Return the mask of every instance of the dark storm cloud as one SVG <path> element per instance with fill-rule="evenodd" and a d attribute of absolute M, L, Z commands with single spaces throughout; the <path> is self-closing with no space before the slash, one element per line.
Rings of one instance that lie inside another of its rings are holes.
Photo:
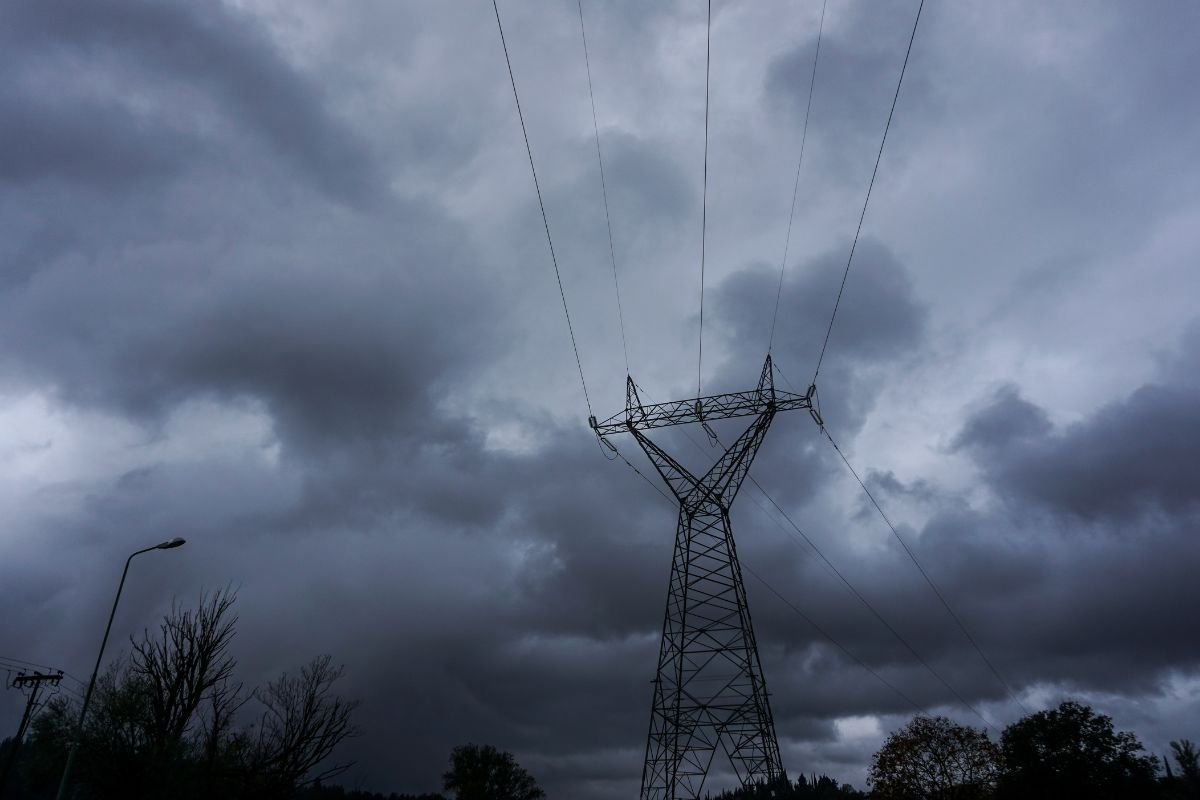
<path fill-rule="evenodd" d="M 857 247 L 828 352 L 828 369 L 838 362 L 860 367 L 880 363 L 912 350 L 923 336 L 926 312 L 915 296 L 908 269 L 885 245 L 866 238 Z M 775 334 L 777 361 L 794 363 L 792 381 L 801 382 L 810 377 L 823 341 L 846 263 L 845 252 L 831 251 L 801 263 L 790 264 L 786 271 Z M 735 273 L 715 291 L 715 313 L 733 348 L 731 362 L 744 363 L 755 353 L 766 354 L 779 275 L 778 267 L 755 266 Z"/>
<path fill-rule="evenodd" d="M 19 93 L 10 85 L 0 96 L 0 116 L 6 121 L 0 132 L 0 182 L 26 183 L 43 178 L 60 178 L 100 187 L 137 184 L 143 179 L 170 174 L 197 151 L 199 143 L 189 132 L 148 124 L 132 111 L 93 101 L 63 103 L 31 92 Z"/>
<path fill-rule="evenodd" d="M 820 49 L 820 58 L 813 94 L 808 133 L 812 140 L 809 163 L 819 163 L 844 175 L 848 169 L 857 173 L 870 166 L 868 155 L 876 147 L 886 119 L 886 110 L 896 89 L 896 77 L 905 52 L 915 10 L 899 3 L 877 7 L 850 5 L 843 8 L 831 7 Z M 787 115 L 795 126 L 802 124 L 809 102 L 809 92 L 817 44 L 815 28 L 810 38 L 774 58 L 765 74 L 763 101 L 770 111 Z M 929 78 L 917 68 L 904 76 L 903 101 L 907 114 L 935 117 L 939 104 Z M 848 19 L 833 20 L 837 14 L 847 15 Z"/>
<path fill-rule="evenodd" d="M 909 358 L 926 336 L 926 310 L 915 295 L 906 266 L 882 244 L 869 239 L 859 243 L 818 382 L 819 401 L 827 422 L 840 438 L 854 436 L 865 420 L 890 369 Z M 792 266 L 785 272 L 772 356 L 782 376 L 775 377 L 778 387 L 805 394 L 829 323 L 829 317 L 845 265 L 844 255 L 833 251 Z M 766 266 L 753 266 L 736 273 L 714 291 L 713 316 L 729 356 L 718 370 L 714 385 L 724 391 L 739 390 L 754 384 L 766 353 L 779 274 Z M 805 413 L 783 416 L 775 425 L 782 431 L 763 447 L 760 481 L 779 501 L 798 502 L 811 496 L 842 469 L 830 449 L 814 434 L 815 426 Z"/>
<path fill-rule="evenodd" d="M 919 531 L 901 529 L 947 597 L 1010 679 L 1020 686 L 1040 680 L 1058 682 L 1080 690 L 1131 693 L 1150 691 L 1176 669 L 1195 670 L 1200 653 L 1191 639 L 1178 636 L 1174 610 L 1191 607 L 1200 600 L 1193 573 L 1200 556 L 1195 533 L 1198 523 L 1195 482 L 1180 481 L 1198 444 L 1183 409 L 1196 407 L 1194 330 L 1157 380 L 1134 390 L 1126 400 L 1100 408 L 1080 422 L 1055 431 L 1042 410 L 1022 398 L 1011 386 L 1000 390 L 989 404 L 968 417 L 954 445 L 973 455 L 1000 499 L 997 505 L 979 510 L 942 493 L 932 497 L 889 478 L 887 494 L 912 497 L 936 510 Z M 856 564 L 848 573 L 917 648 L 967 696 L 998 699 L 1002 690 L 970 652 L 893 541 L 886 553 Z M 817 593 L 808 602 L 852 650 L 882 667 L 912 665 L 910 655 L 856 607 L 820 607 L 829 601 Z M 952 704 L 954 699 L 940 690 L 929 699 Z M 826 587 L 831 583 L 810 567 L 805 572 Z M 766 625 L 777 625 L 776 615 L 766 615 Z M 846 555 L 832 550 L 835 563 Z"/>
<path fill-rule="evenodd" d="M 900 523 L 900 530 L 970 630 L 1018 691 L 1044 681 L 1077 691 L 1128 694 L 1154 692 L 1168 676 L 1200 666 L 1200 651 L 1188 637 L 1179 637 L 1175 613 L 1200 601 L 1195 582 L 1197 503 L 1186 455 L 1200 447 L 1184 410 L 1195 407 L 1196 332 L 1193 328 L 1153 382 L 1134 390 L 1126 400 L 1099 409 L 1080 422 L 1056 431 L 1044 411 L 1007 386 L 967 418 L 953 445 L 975 457 L 1003 502 L 980 510 L 954 494 L 934 490 L 921 480 L 907 485 L 888 472 L 870 477 L 886 508 L 899 498 L 933 512 L 916 531 Z M 918 652 L 970 702 L 1005 703 L 1005 691 L 967 643 L 895 541 L 867 554 L 825 534 L 824 525 L 808 530 L 829 557 Z M 797 720 L 820 719 L 831 713 L 905 713 L 912 709 L 747 577 L 767 666 L 776 692 L 781 733 Z M 798 546 L 750 544 L 743 559 L 849 649 L 925 708 L 949 708 L 980 724 L 851 593 Z M 751 513 L 740 540 L 756 535 L 782 542 Z M 856 518 L 855 525 L 885 531 L 873 508 Z M 1169 456 L 1163 465 L 1152 464 L 1154 455 Z"/>
<path fill-rule="evenodd" d="M 1200 425 L 1194 411 L 1200 404 L 1200 389 L 1193 380 L 1200 360 L 1193 336 L 1173 366 L 1179 371 L 1163 376 L 1163 380 L 1137 388 L 1127 398 L 1104 406 L 1087 419 L 1052 433 L 1045 412 L 1020 397 L 1012 386 L 1000 391 L 991 404 L 968 419 L 955 443 L 976 453 L 993 486 L 1016 503 L 1033 501 L 1051 509 L 1070 512 L 1085 519 L 1129 519 L 1154 510 L 1173 516 L 1196 510 L 1200 501 L 1200 467 L 1193 455 L 1200 446 Z"/>
<path fill-rule="evenodd" d="M 605 131 L 603 141 L 605 157 L 606 178 L 612 185 L 610 203 L 618 212 L 619 229 L 648 232 L 678 225 L 679 221 L 694 212 L 696 199 L 688 176 L 670 156 L 670 151 L 664 143 L 644 141 L 633 135 L 617 131 Z"/>
<path fill-rule="evenodd" d="M 5 398 L 37 394 L 53 416 L 100 439 L 72 457 L 90 468 L 61 477 L 54 463 L 12 509 L 1 572 L 0 647 L 83 671 L 115 576 L 97 567 L 172 531 L 191 541 L 132 575 L 118 628 L 148 626 L 171 597 L 230 582 L 242 588 L 239 654 L 248 682 L 268 679 L 323 650 L 348 666 L 343 691 L 362 700 L 363 737 L 346 748 L 370 789 L 435 790 L 448 748 L 470 739 L 514 750 L 555 796 L 609 798 L 636 793 L 676 512 L 620 461 L 605 462 L 575 409 L 546 398 L 577 389 L 496 35 L 489 14 L 375 9 L 363 20 L 344 10 L 307 22 L 343 37 L 303 68 L 269 23 L 223 5 L 47 2 L 5 6 L 0 145 L 0 271 L 0 350 Z M 1151 381 L 1068 426 L 1012 386 L 948 414 L 937 427 L 960 431 L 946 457 L 979 470 L 991 500 L 896 464 L 873 471 L 875 453 L 855 440 L 890 423 L 879 399 L 947 350 L 927 295 L 963 263 L 927 264 L 925 249 L 868 234 L 860 242 L 819 382 L 825 417 L 957 611 L 1018 690 L 1050 683 L 1142 699 L 1160 691 L 1165 674 L 1194 674 L 1200 653 L 1176 628 L 1180 609 L 1196 607 L 1195 406 L 1199 328 Z M 912 709 L 759 584 L 751 569 L 917 703 L 979 724 L 772 515 L 750 485 L 733 511 L 747 585 L 784 750 L 807 763 L 861 766 L 873 743 L 842 740 L 836 720 L 854 714 L 901 722 Z M 753 473 L 875 607 L 970 701 L 1002 705 L 1004 691 L 974 654 L 803 412 L 777 419 Z M 1095 208 L 1050 209 L 1072 193 L 1129 182 L 1145 219 L 1185 182 L 1182 169 L 1157 182 L 1155 146 L 1099 176 L 1091 164 L 1139 124 L 1164 153 L 1194 120 L 1185 103 L 1173 105 L 1171 126 L 1148 119 L 1186 80 L 1193 47 L 1130 74 L 1111 130 L 1090 100 L 1079 115 L 1049 116 L 1022 146 L 1042 157 L 972 179 L 981 187 L 1014 182 L 1002 200 L 1069 229 Z M 681 110 L 663 98 L 661 126 L 604 120 L 615 94 L 600 116 L 620 275 L 647 306 L 668 305 L 679 286 L 647 279 L 692 265 L 701 192 L 691 145 L 671 128 Z M 530 112 L 553 110 L 532 135 L 585 364 L 594 370 L 598 308 L 609 301 L 607 245 L 588 114 L 563 124 L 563 95 L 536 91 L 582 66 L 527 46 L 518 75 Z M 816 150 L 874 153 L 913 8 L 856 4 L 823 45 L 813 127 Z M 767 346 L 779 272 L 739 254 L 739 267 L 708 289 L 705 384 L 715 391 L 753 386 Z M 809 381 L 846 261 L 840 246 L 787 267 L 773 355 L 799 392 Z M 615 14 L 596 7 L 594 70 L 614 69 L 616 42 L 670 62 L 697 9 L 656 7 L 650 20 L 631 4 Z M 808 40 L 761 71 L 764 101 L 793 137 L 815 41 Z M 901 98 L 913 136 L 935 132 L 946 85 L 914 68 Z M 643 314 L 629 323 L 665 363 L 678 360 L 681 335 Z M 547 41 L 575 42 L 575 8 L 525 19 Z M 1138 42 L 1164 37 L 1151 15 L 1139 15 L 1124 62 L 1141 63 Z M 1073 287 L 1049 280 L 1021 289 L 1059 302 Z M 702 439 L 670 442 L 700 464 L 715 454 Z M 662 392 L 678 373 L 646 367 L 643 382 Z M 49 455 L 72 446 L 68 435 L 37 434 Z M 1040 115 L 1062 101 L 1050 92 L 1033 104 Z M 981 363 L 961 373 L 964 386 L 979 384 Z M 617 443 L 649 475 L 631 442 Z M 649 57 L 637 69 L 670 71 Z"/>
<path fill-rule="evenodd" d="M 194 394 L 254 398 L 266 403 L 287 446 L 325 437 L 356 439 L 382 432 L 426 411 L 430 394 L 454 363 L 470 326 L 441 326 L 445 309 L 464 320 L 484 321 L 477 313 L 479 294 L 454 278 L 465 258 L 449 224 L 410 207 L 406 219 L 423 233 L 400 252 L 360 239 L 357 250 L 335 254 L 316 241 L 308 251 L 298 246 L 249 266 L 236 256 L 212 252 L 215 263 L 163 264 L 151 255 L 125 261 L 122 269 L 108 259 L 99 265 L 69 262 L 46 271 L 34 284 L 5 298 L 7 328 L 24 332 L 6 337 L 5 357 L 75 402 L 110 404 L 135 416 L 156 417 Z M 356 280 L 343 280 L 337 271 L 316 268 L 321 254 L 343 265 L 353 262 Z M 438 296 L 437 311 L 428 301 Z"/>
<path fill-rule="evenodd" d="M 1016 387 L 1009 385 L 998 389 L 988 405 L 968 418 L 954 440 L 954 447 L 974 447 L 988 449 L 1007 446 L 1025 440 L 1043 436 L 1051 431 L 1052 425 L 1043 410 L 1021 397 Z"/>
<path fill-rule="evenodd" d="M 123 161 L 130 168 L 136 143 L 158 137 L 147 128 L 167 127 L 168 138 L 151 145 L 149 163 L 170 144 L 170 127 L 184 119 L 198 128 L 212 128 L 203 113 L 214 109 L 228 125 L 248 128 L 261 142 L 258 157 L 282 156 L 321 188 L 345 200 L 361 201 L 375 193 L 377 177 L 372 174 L 372 160 L 363 143 L 331 114 L 315 86 L 290 65 L 255 21 L 219 4 L 97 2 L 84 4 L 54 1 L 10 4 L 5 15 L 7 46 L 35 52 L 41 72 L 66 77 L 97 69 L 121 81 L 136 80 L 151 99 L 150 113 L 158 124 L 129 125 L 131 97 L 123 92 L 103 98 L 96 147 L 76 129 L 59 125 L 71 119 L 39 118 L 9 134 L 20 147 L 9 170 L 30 179 L 40 168 L 61 175 L 76 168 L 84 180 L 104 171 L 110 180 L 130 174 L 113 168 Z M 23 88 L 31 94 L 43 93 L 50 75 L 38 76 Z M 138 134 L 130 142 L 119 136 L 122 130 Z M 79 149 L 62 161 L 52 156 Z M 40 141 L 39 133 L 50 136 L 48 142 Z M 148 167 L 132 168 L 133 176 Z M 78 90 L 87 96 L 87 82 Z M 74 114 L 87 107 L 72 106 Z"/>

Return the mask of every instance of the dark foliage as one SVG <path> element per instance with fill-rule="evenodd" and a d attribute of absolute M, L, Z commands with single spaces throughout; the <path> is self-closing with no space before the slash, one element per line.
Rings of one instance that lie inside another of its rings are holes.
<path fill-rule="evenodd" d="M 872 797 L 899 800 L 926 798 L 941 800 L 978 800 L 991 797 L 1001 770 L 999 749 L 988 737 L 986 732 L 957 724 L 945 717 L 916 716 L 906 727 L 891 734 L 873 759 L 869 772 L 868 782 L 872 788 Z"/>
<path fill-rule="evenodd" d="M 375 793 L 359 790 L 349 790 L 337 785 L 324 785 L 319 781 L 297 790 L 294 796 L 294 800 L 446 800 L 445 796 L 438 794 L 424 794 L 416 795 L 391 793 L 387 794 Z"/>
<path fill-rule="evenodd" d="M 1200 753 L 1194 743 L 1186 739 L 1170 742 L 1171 758 L 1174 762 L 1174 770 L 1170 761 L 1164 755 L 1163 764 L 1166 777 L 1161 780 L 1164 790 L 1164 797 L 1170 800 L 1200 800 Z"/>
<path fill-rule="evenodd" d="M 456 800 L 539 800 L 546 796 L 532 776 L 518 764 L 512 754 L 500 751 L 492 745 L 478 746 L 470 743 L 454 748 L 450 757 L 450 769 L 443 775 L 443 787 L 445 791 L 454 793 Z"/>
<path fill-rule="evenodd" d="M 826 775 L 808 777 L 801 775 L 794 784 L 786 781 L 776 784 L 757 784 L 732 790 L 728 790 L 712 796 L 712 800 L 854 800 L 865 799 L 867 795 L 854 789 L 848 784 L 841 784 Z"/>
<path fill-rule="evenodd" d="M 1159 787 L 1156 780 L 1157 760 L 1145 753 L 1135 734 L 1115 731 L 1110 717 L 1096 713 L 1089 707 L 1068 699 L 1055 709 L 1034 713 L 1008 726 L 1002 734 L 1001 745 L 1006 769 L 1000 780 L 998 797 L 1015 800 L 1111 800 L 1157 796 Z"/>

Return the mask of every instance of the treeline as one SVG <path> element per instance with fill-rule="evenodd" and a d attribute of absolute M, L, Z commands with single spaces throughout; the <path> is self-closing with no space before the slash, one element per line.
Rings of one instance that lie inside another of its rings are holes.
<path fill-rule="evenodd" d="M 868 777 L 872 798 L 957 798 L 963 800 L 1124 800 L 1128 798 L 1174 800 L 1200 799 L 1200 767 L 1195 746 L 1188 739 L 1171 743 L 1172 759 L 1150 755 L 1133 732 L 1115 730 L 1111 718 L 1071 699 L 1054 708 L 1032 713 L 1005 727 L 995 743 L 985 730 L 957 724 L 944 717 L 919 716 L 889 736 L 872 761 Z"/>
<path fill-rule="evenodd" d="M 97 680 L 80 735 L 66 796 L 99 800 L 198 800 L 221 799 L 291 800 L 301 786 L 339 774 L 350 765 L 329 760 L 337 745 L 357 732 L 350 719 L 356 704 L 337 695 L 333 689 L 343 671 L 323 655 L 263 686 L 249 689 L 238 678 L 230 647 L 236 628 L 233 592 L 223 591 L 204 596 L 194 611 L 174 606 L 158 628 L 131 639 L 130 655 L 112 663 Z M 59 694 L 33 719 L 28 736 L 17 751 L 4 800 L 42 800 L 56 795 L 77 729 L 81 700 Z M 7 759 L 16 743 L 10 740 L 4 750 Z"/>
<path fill-rule="evenodd" d="M 512 754 L 501 751 L 490 745 L 465 744 L 451 750 L 449 768 L 442 777 L 443 788 L 457 800 L 544 800 L 545 794 L 531 775 L 517 763 Z M 406 795 L 392 794 L 387 795 L 345 789 L 339 786 L 323 786 L 318 782 L 297 792 L 295 800 L 401 800 L 448 800 L 441 794 Z"/>
<path fill-rule="evenodd" d="M 889 736 L 873 758 L 868 775 L 868 792 L 860 792 L 825 776 L 774 785 L 751 786 L 713 796 L 713 800 L 835 800 L 858 798 L 885 800 L 1200 800 L 1200 754 L 1189 739 L 1170 742 L 1170 754 L 1159 758 L 1146 752 L 1134 733 L 1115 730 L 1111 719 L 1078 702 L 1069 700 L 1052 709 L 1032 713 L 1006 727 L 994 742 L 986 730 L 960 725 L 944 717 L 918 716 Z"/>
<path fill-rule="evenodd" d="M 794 783 L 786 781 L 775 784 L 759 784 L 710 796 L 712 800 L 860 800 L 869 796 L 865 793 L 855 790 L 851 785 L 841 783 L 826 775 L 808 777 L 801 775 Z"/>

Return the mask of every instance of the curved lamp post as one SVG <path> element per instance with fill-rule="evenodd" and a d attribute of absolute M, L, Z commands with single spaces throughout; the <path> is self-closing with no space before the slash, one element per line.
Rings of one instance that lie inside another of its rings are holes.
<path fill-rule="evenodd" d="M 136 551 L 127 558 L 113 604 L 92 675 L 88 684 L 77 723 L 74 736 L 55 800 L 63 800 L 69 780 L 71 770 L 83 731 L 83 725 L 95 685 L 96 680 L 117 607 L 130 564 L 135 556 L 154 550 L 164 550 L 176 548 L 185 544 L 185 539 L 176 537 L 153 546 Z"/>

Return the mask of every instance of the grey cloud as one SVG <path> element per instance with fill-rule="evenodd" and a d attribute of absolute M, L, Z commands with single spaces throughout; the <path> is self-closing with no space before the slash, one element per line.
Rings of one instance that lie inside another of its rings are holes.
<path fill-rule="evenodd" d="M 990 450 L 1001 448 L 1048 434 L 1052 427 L 1045 411 L 1020 396 L 1018 388 L 1012 385 L 1007 385 L 998 389 L 987 406 L 976 411 L 965 423 L 953 441 L 953 448 L 973 447 Z"/>
<path fill-rule="evenodd" d="M 829 16 L 849 13 L 850 22 L 841 22 L 853 35 L 853 39 L 833 31 L 829 20 L 821 44 L 808 130 L 812 148 L 810 164 L 815 160 L 843 175 L 870 167 L 870 159 L 882 133 L 907 44 L 915 9 L 899 4 L 851 4 L 843 8 L 830 7 Z M 764 78 L 763 102 L 772 113 L 787 115 L 798 127 L 806 112 L 817 40 L 814 28 L 811 38 L 773 59 Z M 906 73 L 903 89 L 904 113 L 936 118 L 943 111 L 934 86 L 919 69 Z"/>
<path fill-rule="evenodd" d="M 997 490 L 1019 502 L 1030 501 L 1087 519 L 1129 519 L 1154 508 L 1173 515 L 1194 510 L 1200 502 L 1200 472 L 1193 454 L 1200 445 L 1200 429 L 1193 410 L 1200 404 L 1200 393 L 1191 382 L 1200 354 L 1196 351 L 1181 359 L 1188 362 L 1177 375 L 1166 375 L 1164 382 L 1141 386 L 1123 400 L 1104 406 L 1087 419 L 1052 433 L 1044 412 L 1018 396 L 1012 387 L 1002 390 L 990 405 L 969 418 L 955 441 L 961 446 L 977 449 L 981 465 Z"/>
<path fill-rule="evenodd" d="M 5 298 L 9 328 L 23 327 L 22 336 L 7 336 L 6 360 L 35 379 L 50 384 L 71 402 L 114 406 L 136 417 L 155 418 L 193 395 L 255 398 L 267 404 L 285 444 L 298 445 L 330 437 L 354 441 L 426 413 L 433 389 L 461 362 L 462 343 L 473 340 L 481 358 L 488 349 L 476 326 L 488 324 L 478 311 L 484 284 L 457 278 L 472 259 L 447 220 L 409 207 L 410 236 L 397 253 L 390 244 L 360 239 L 356 249 L 334 252 L 297 230 L 297 240 L 285 250 L 252 266 L 214 250 L 188 264 L 172 264 L 169 257 L 141 256 L 142 263 L 61 264 L 45 269 L 34 284 Z M 435 297 L 459 322 L 447 326 L 444 310 L 434 311 L 429 302 Z M 356 280 L 342 281 L 338 265 L 355 270 Z M 346 230 L 362 230 L 360 221 Z"/>
<path fill-rule="evenodd" d="M 469 739 L 512 749 L 555 797 L 607 799 L 636 791 L 675 520 L 673 509 L 620 461 L 604 462 L 578 416 L 577 389 L 505 76 L 492 18 L 460 10 L 295 12 L 324 45 L 311 73 L 297 67 L 268 21 L 225 6 L 49 3 L 4 6 L 5 141 L 0 221 L 0 357 L 3 399 L 34 397 L 91 445 L 53 432 L 8 487 L 0 582 L 7 590 L 0 640 L 17 653 L 85 673 L 124 553 L 176 532 L 190 545 L 132 573 L 116 628 L 126 633 L 151 624 L 171 597 L 230 582 L 242 588 L 240 656 L 247 682 L 266 680 L 321 650 L 346 663 L 345 692 L 364 700 L 353 781 L 388 792 L 434 790 L 449 747 Z M 1062 410 L 1031 404 L 1014 383 L 936 423 L 958 434 L 946 458 L 977 463 L 980 479 L 907 469 L 903 457 L 873 471 L 869 451 L 854 459 L 957 612 L 1018 690 L 1071 686 L 1144 709 L 1172 676 L 1196 676 L 1200 652 L 1178 629 L 1179 609 L 1196 608 L 1195 409 L 1200 327 L 1162 357 L 1158 376 L 1073 425 L 1052 426 Z M 1081 267 L 1061 281 L 1011 283 L 1052 308 L 1079 297 L 1077 276 L 1135 268 L 1120 255 L 1139 245 L 1096 204 L 1064 202 L 1099 187 L 1145 229 L 1189 208 L 1177 156 L 1196 112 L 1185 104 L 1158 109 L 1183 86 L 1196 48 L 1140 13 L 1118 64 L 1091 64 L 1106 101 L 1011 66 L 1030 61 L 1020 48 L 988 58 L 978 32 L 946 5 L 919 38 L 894 153 L 908 153 L 904 130 L 942 147 L 938 134 L 980 141 L 956 163 L 995 205 L 949 196 L 981 229 L 948 223 L 933 237 L 862 239 L 819 380 L 825 417 L 844 446 L 869 448 L 890 423 L 876 403 L 947 352 L 947 277 L 1008 274 L 957 256 L 985 248 L 1023 269 L 1022 245 Z M 698 128 L 676 131 L 674 117 L 693 114 L 697 72 L 675 75 L 679 30 L 698 31 L 693 7 L 595 7 L 594 70 L 661 70 L 663 119 L 646 125 L 623 104 L 643 86 L 600 84 L 601 114 L 628 127 L 602 129 L 621 276 L 651 313 L 699 249 Z M 752 473 L 863 593 L 967 699 L 1011 720 L 1018 713 L 921 580 L 805 414 L 776 420 Z M 868 757 L 872 740 L 839 740 L 834 719 L 861 714 L 899 725 L 912 710 L 747 574 L 745 579 L 789 769 L 829 764 L 847 779 Z M 748 485 L 733 512 L 742 561 L 917 703 L 979 723 L 761 508 Z M 598 371 L 597 318 L 610 318 L 608 255 L 585 96 L 566 123 L 560 95 L 543 96 L 544 125 L 531 133 L 589 380 Z M 810 163 L 843 173 L 854 147 L 873 154 L 913 7 L 854 3 L 822 49 Z M 778 271 L 740 241 L 730 278 L 707 287 L 705 384 L 715 391 L 752 386 L 766 350 Z M 773 355 L 800 392 L 808 383 L 846 260 L 844 248 L 788 265 Z M 779 59 L 759 66 L 766 117 L 736 142 L 764 151 L 792 138 L 813 44 L 775 40 Z M 659 361 L 634 375 L 659 392 L 693 363 L 689 299 L 678 325 L 629 317 Z M 561 27 L 563 49 L 523 50 L 522 101 L 578 63 L 574 5 L 524 20 Z M 1028 139 L 961 126 L 943 108 L 965 75 L 991 88 L 954 112 L 990 124 L 985 108 L 1020 120 Z M 993 329 L 970 347 L 1055 354 L 1076 333 L 1059 328 L 1048 338 Z M 1103 225 L 1121 244 L 1107 268 L 1076 244 Z M 905 206 L 938 220 L 940 207 L 924 202 L 925 173 L 904 177 Z M 996 386 L 986 359 L 969 359 L 949 380 Z M 199 447 L 233 416 L 255 423 L 226 446 Z M 760 181 L 743 181 L 738 208 L 759 230 Z M 1090 309 L 1150 342 L 1157 334 L 1111 309 Z M 1107 54 L 1108 32 L 1092 44 L 1065 42 L 1054 54 Z M 985 63 L 975 72 L 955 67 L 957 35 Z M 714 451 L 663 433 L 670 445 L 701 464 Z M 717 236 L 744 236 L 747 221 L 718 216 Z M 210 409 L 194 431 L 173 429 L 197 405 Z M 789 189 L 793 165 L 761 163 Z M 722 5 L 722 26 L 754 18 Z M 1041 224 L 1073 242 L 1065 255 Z"/>
<path fill-rule="evenodd" d="M 924 335 L 926 311 L 915 295 L 907 267 L 880 242 L 864 238 L 857 248 L 826 356 L 830 367 L 838 360 L 860 366 L 876 363 L 910 350 Z M 846 263 L 845 252 L 832 251 L 805 262 L 790 265 L 786 271 L 775 336 L 777 360 L 795 362 L 793 378 L 801 382 L 810 376 L 803 370 L 815 365 Z M 715 291 L 715 315 L 722 330 L 735 347 L 738 362 L 748 360 L 751 352 L 758 351 L 765 355 L 779 274 L 776 268 L 757 266 L 736 273 Z"/>
<path fill-rule="evenodd" d="M 45 66 L 69 74 L 82 68 L 109 72 L 119 80 L 131 72 L 150 90 L 156 126 L 169 132 L 181 120 L 194 120 L 198 109 L 188 107 L 209 92 L 223 118 L 236 128 L 244 125 L 262 141 L 257 157 L 281 156 L 303 172 L 323 190 L 342 199 L 360 203 L 378 192 L 378 181 L 367 146 L 331 113 L 315 84 L 292 68 L 254 20 L 218 4 L 96 2 L 83 5 L 54 1 L 22 3 L 9 9 L 8 40 L 38 54 L 33 57 Z M 100 150 L 77 165 L 94 169 L 104 162 L 103 138 Z M 57 171 L 70 168 L 70 162 L 56 161 L 52 166 L 36 159 L 22 168 L 28 174 L 40 163 Z M 106 98 L 109 107 L 122 107 L 129 99 L 119 95 Z M 64 144 L 78 144 L 86 153 L 94 148 L 88 141 L 67 139 Z M 68 129 L 54 129 L 59 137 L 76 135 Z"/>
<path fill-rule="evenodd" d="M 127 109 L 90 101 L 65 104 L 28 92 L 18 95 L 11 88 L 0 96 L 0 114 L 6 122 L 0 133 L 0 180 L 20 184 L 43 178 L 63 178 L 98 187 L 137 184 L 143 180 L 172 175 L 199 149 L 199 141 L 187 132 L 160 125 L 152 126 Z"/>

